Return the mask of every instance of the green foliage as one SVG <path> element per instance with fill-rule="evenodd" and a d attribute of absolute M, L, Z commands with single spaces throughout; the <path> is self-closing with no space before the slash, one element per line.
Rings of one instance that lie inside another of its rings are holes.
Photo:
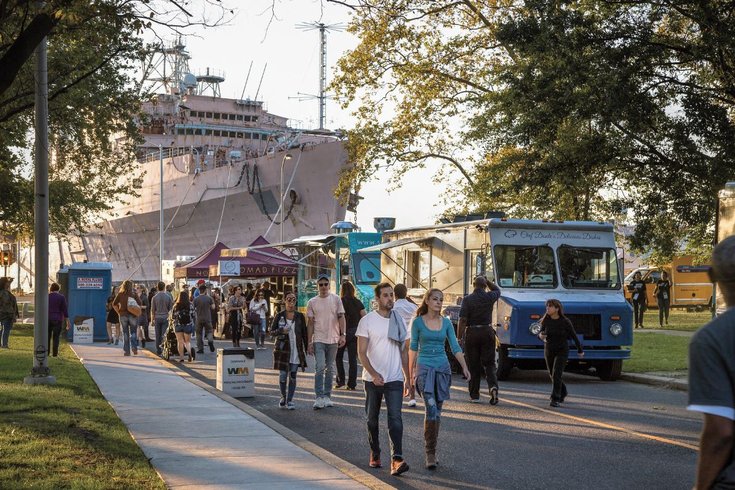
<path fill-rule="evenodd" d="M 58 358 L 50 358 L 50 366 L 57 381 L 53 386 L 31 386 L 23 384 L 23 378 L 29 374 L 33 363 L 33 329 L 31 325 L 16 325 L 11 332 L 9 349 L 0 356 L 0 390 L 3 394 L 3 403 L 0 407 L 0 445 L 3 449 L 3 457 L 0 461 L 0 479 L 4 488 L 166 488 L 163 483 L 127 430 L 100 392 L 94 382 L 66 343 L 62 341 Z"/>
<path fill-rule="evenodd" d="M 361 44 L 339 61 L 339 73 L 333 84 L 345 107 L 353 103 L 359 123 L 350 135 L 350 154 L 356 166 L 343 176 L 342 188 L 357 187 L 381 164 L 392 166 L 394 179 L 431 158 L 443 158 L 466 177 L 456 192 L 462 203 L 453 212 L 504 210 L 514 217 L 568 219 L 612 219 L 628 215 L 637 227 L 630 244 L 638 251 L 652 247 L 662 256 L 671 256 L 683 242 L 695 253 L 704 253 L 712 242 L 716 194 L 728 179 L 735 178 L 735 70 L 735 29 L 730 19 L 735 5 L 722 2 L 582 2 L 394 1 L 361 0 L 350 25 Z"/>

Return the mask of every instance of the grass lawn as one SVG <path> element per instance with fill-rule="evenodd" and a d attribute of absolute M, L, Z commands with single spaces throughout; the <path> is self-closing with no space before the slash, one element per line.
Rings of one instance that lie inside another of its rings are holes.
<path fill-rule="evenodd" d="M 669 317 L 669 325 L 664 325 L 663 329 L 690 331 L 695 331 L 712 319 L 712 314 L 708 311 L 698 312 L 688 312 L 684 309 L 671 309 Z M 659 329 L 658 309 L 649 309 L 644 314 L 644 326 L 648 329 Z"/>
<path fill-rule="evenodd" d="M 0 488 L 120 488 L 165 489 L 164 484 L 75 355 L 64 341 L 60 347 L 58 358 L 50 358 L 51 373 L 57 378 L 54 386 L 31 386 L 23 384 L 23 378 L 30 373 L 32 365 L 33 337 L 32 325 L 16 325 L 11 332 L 9 343 L 10 350 L 0 350 Z"/>
<path fill-rule="evenodd" d="M 667 335 L 658 333 L 635 331 L 634 336 L 634 345 L 632 346 L 631 359 L 624 361 L 622 371 L 632 373 L 687 370 L 688 346 L 691 337 Z"/>

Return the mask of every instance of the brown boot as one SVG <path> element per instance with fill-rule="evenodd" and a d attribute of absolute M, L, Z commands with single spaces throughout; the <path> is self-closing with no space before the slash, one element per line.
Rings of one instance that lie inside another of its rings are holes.
<path fill-rule="evenodd" d="M 438 432 L 438 421 L 430 421 L 424 420 L 424 427 L 425 450 L 426 456 L 426 468 L 431 470 L 435 469 L 437 465 L 436 456 L 436 448 Z"/>

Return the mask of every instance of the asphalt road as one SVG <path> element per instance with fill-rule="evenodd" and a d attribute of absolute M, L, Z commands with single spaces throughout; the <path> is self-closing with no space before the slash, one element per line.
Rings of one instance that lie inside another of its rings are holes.
<path fill-rule="evenodd" d="M 364 469 L 397 488 L 498 488 L 502 489 L 603 488 L 692 488 L 700 427 L 700 416 L 685 411 L 686 393 L 622 381 L 604 382 L 590 376 L 564 374 L 570 395 L 562 408 L 549 408 L 550 381 L 543 371 L 514 371 L 512 380 L 500 383 L 500 404 L 492 408 L 485 393 L 482 404 L 469 404 L 465 381 L 455 374 L 451 400 L 445 403 L 437 453 L 440 465 L 436 472 L 423 468 L 423 407 L 410 408 L 403 405 L 404 456 L 412 469 L 400 478 L 390 476 L 387 463 L 389 452 L 385 411 L 381 414 L 381 444 L 384 467 L 378 470 L 367 468 L 369 451 L 364 420 L 364 397 L 361 380 L 356 391 L 335 390 L 331 395 L 336 407 L 313 411 L 313 357 L 306 360 L 312 368 L 298 375 L 295 412 L 279 409 L 278 371 L 273 371 L 270 347 L 264 351 L 256 351 L 256 397 L 241 400 L 325 449 Z M 216 376 L 216 354 L 208 352 L 182 367 L 214 386 Z M 231 346 L 229 341 L 215 341 L 218 348 Z M 241 346 L 255 347 L 250 339 Z"/>

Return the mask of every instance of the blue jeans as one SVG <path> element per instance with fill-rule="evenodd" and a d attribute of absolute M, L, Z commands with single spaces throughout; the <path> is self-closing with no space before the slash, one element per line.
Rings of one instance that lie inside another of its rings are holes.
<path fill-rule="evenodd" d="M 261 318 L 259 326 L 256 326 L 254 334 L 256 346 L 264 346 L 265 339 L 266 333 L 266 328 L 267 322 L 266 318 Z"/>
<path fill-rule="evenodd" d="M 167 318 L 155 318 L 155 332 L 156 350 L 159 355 L 162 351 L 162 345 L 165 339 L 165 333 L 169 323 Z"/>
<path fill-rule="evenodd" d="M 371 453 L 376 458 L 380 456 L 379 433 L 379 416 L 383 397 L 385 400 L 387 409 L 389 437 L 392 458 L 402 458 L 402 440 L 403 428 L 401 411 L 402 405 L 404 385 L 403 381 L 393 381 L 379 387 L 370 382 L 364 382 L 366 397 L 365 406 L 368 437 Z"/>
<path fill-rule="evenodd" d="M 282 370 L 281 369 L 279 377 L 280 391 L 283 398 L 286 398 L 286 402 L 291 402 L 295 393 L 297 372 L 300 364 L 290 363 L 290 371 Z M 288 386 L 286 385 L 288 380 Z"/>
<path fill-rule="evenodd" d="M 0 340 L 0 347 L 8 348 L 8 341 L 11 330 L 13 326 L 13 319 L 4 319 L 0 321 L 0 333 L 1 331 Z"/>
<path fill-rule="evenodd" d="M 137 336 L 137 317 L 127 314 L 122 314 L 120 317 L 120 323 L 124 340 L 124 344 L 123 349 L 126 354 L 129 354 L 131 347 L 137 350 L 138 345 Z"/>
<path fill-rule="evenodd" d="M 315 380 L 314 387 L 316 397 L 330 397 L 334 373 L 333 373 L 338 346 L 338 344 L 328 344 L 320 342 L 314 342 L 315 368 Z"/>

